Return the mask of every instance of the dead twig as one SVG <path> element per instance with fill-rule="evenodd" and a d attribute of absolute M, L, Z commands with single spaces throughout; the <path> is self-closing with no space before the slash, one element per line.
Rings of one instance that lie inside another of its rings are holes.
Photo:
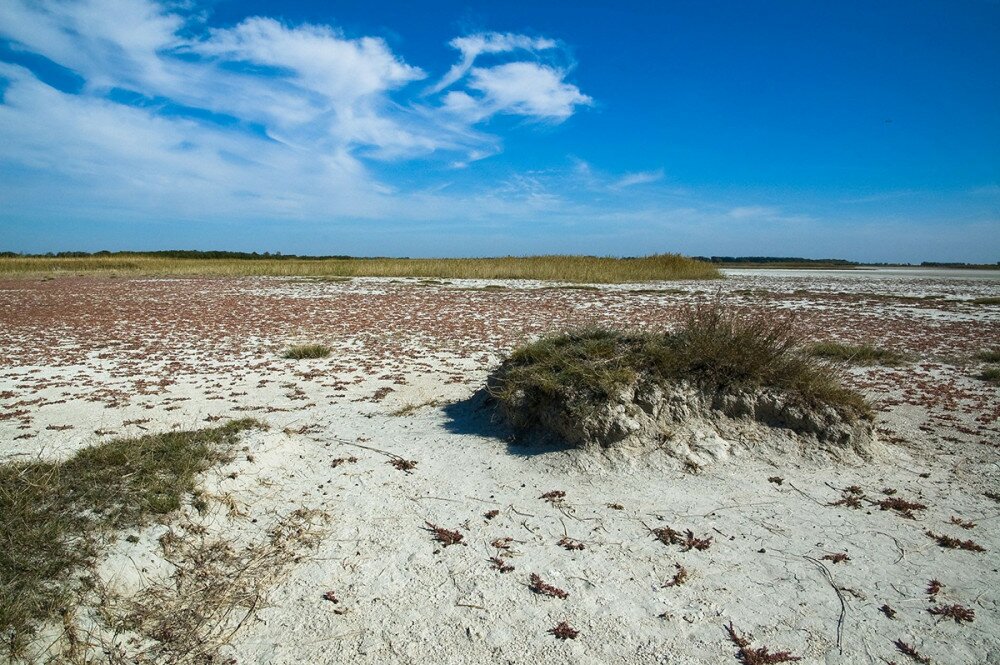
<path fill-rule="evenodd" d="M 836 631 L 838 649 L 842 654 L 842 645 L 843 629 L 846 613 L 846 604 L 841 590 L 835 583 L 828 568 L 820 561 L 808 556 L 803 557 L 818 567 L 830 585 L 834 590 L 838 598 L 840 605 L 840 613 L 838 619 Z"/>

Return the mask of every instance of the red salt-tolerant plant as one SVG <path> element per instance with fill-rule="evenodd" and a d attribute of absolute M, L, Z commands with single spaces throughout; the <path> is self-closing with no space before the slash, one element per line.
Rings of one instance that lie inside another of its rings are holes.
<path fill-rule="evenodd" d="M 684 566 L 678 563 L 679 564 L 675 564 L 676 571 L 672 578 L 663 585 L 664 588 L 676 587 L 684 584 L 688 576 L 688 571 Z"/>
<path fill-rule="evenodd" d="M 452 545 L 461 543 L 463 536 L 459 531 L 451 531 L 429 522 L 425 522 L 427 529 L 434 534 L 434 539 L 441 543 L 445 547 Z"/>
<path fill-rule="evenodd" d="M 973 609 L 956 604 L 950 605 L 941 605 L 928 609 L 929 613 L 946 618 L 952 618 L 956 623 L 971 622 L 975 619 L 975 613 Z"/>
<path fill-rule="evenodd" d="M 573 628 L 566 622 L 563 621 L 548 631 L 548 632 L 552 634 L 557 638 L 562 640 L 569 639 L 574 639 L 578 636 L 579 631 Z"/>
<path fill-rule="evenodd" d="M 802 658 L 793 655 L 787 651 L 772 652 L 766 647 L 759 647 L 755 649 L 751 647 L 749 640 L 739 634 L 730 622 L 726 627 L 729 638 L 738 648 L 736 656 L 738 661 L 746 665 L 771 665 L 777 663 L 798 661 Z"/>
<path fill-rule="evenodd" d="M 546 583 L 535 573 L 531 573 L 529 588 L 534 592 L 541 595 L 545 595 L 562 599 L 566 599 L 569 595 L 568 592 Z"/>
<path fill-rule="evenodd" d="M 512 572 L 515 568 L 507 562 L 501 557 L 492 557 L 489 559 L 494 569 L 501 573 L 505 573 Z"/>
<path fill-rule="evenodd" d="M 986 552 L 985 548 L 971 540 L 962 540 L 950 536 L 937 534 L 929 530 L 926 533 L 927 536 L 935 540 L 940 547 L 951 549 L 960 549 L 975 552 Z"/>
<path fill-rule="evenodd" d="M 907 656 L 922 665 L 930 665 L 931 661 L 929 657 L 924 656 L 918 652 L 916 648 L 901 639 L 899 639 L 893 642 L 899 652 Z"/>
<path fill-rule="evenodd" d="M 825 555 L 821 557 L 820 556 L 821 560 L 828 560 L 835 564 L 841 563 L 846 561 L 850 561 L 850 556 L 846 553 L 831 553 Z"/>

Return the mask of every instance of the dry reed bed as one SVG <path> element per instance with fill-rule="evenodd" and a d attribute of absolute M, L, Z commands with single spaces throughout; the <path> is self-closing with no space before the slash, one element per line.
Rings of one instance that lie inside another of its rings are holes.
<path fill-rule="evenodd" d="M 712 265 L 675 254 L 663 254 L 636 258 L 578 256 L 544 256 L 448 259 L 396 259 L 392 258 L 299 260 L 295 259 L 186 259 L 145 256 L 68 258 L 42 258 L 36 257 L 0 258 L 0 274 L 105 274 L 179 276 L 340 276 L 452 278 L 479 279 L 530 279 L 590 283 L 617 283 L 665 280 L 718 279 L 722 274 Z"/>

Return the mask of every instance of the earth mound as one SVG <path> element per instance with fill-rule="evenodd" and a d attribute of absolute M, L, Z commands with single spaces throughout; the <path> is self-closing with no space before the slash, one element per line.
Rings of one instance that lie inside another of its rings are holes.
<path fill-rule="evenodd" d="M 841 385 L 836 367 L 805 354 L 790 320 L 769 316 L 732 314 L 710 305 L 689 312 L 684 328 L 671 333 L 630 333 L 593 329 L 544 338 L 515 351 L 488 377 L 487 390 L 496 401 L 503 420 L 516 431 L 582 448 L 602 449 L 656 446 L 685 458 L 706 458 L 692 453 L 692 448 L 705 448 L 705 438 L 719 440 L 707 446 L 709 459 L 726 455 L 720 435 L 747 443 L 777 438 L 787 447 L 787 434 L 794 434 L 804 448 L 838 457 L 872 458 L 877 449 L 872 410 L 862 395 Z"/>

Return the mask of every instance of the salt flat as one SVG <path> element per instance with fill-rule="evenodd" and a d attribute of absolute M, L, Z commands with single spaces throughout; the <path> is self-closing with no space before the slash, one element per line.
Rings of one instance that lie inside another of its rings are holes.
<path fill-rule="evenodd" d="M 951 271 L 731 271 L 724 281 L 567 288 L 536 282 L 358 279 L 339 281 L 273 278 L 175 279 L 59 277 L 0 281 L 0 459 L 58 459 L 97 441 L 254 416 L 271 427 L 245 435 L 240 456 L 203 479 L 214 507 L 203 515 L 189 509 L 175 522 L 150 526 L 111 545 L 98 573 L 112 591 L 125 598 L 173 575 L 160 546 L 164 532 L 257 542 L 280 517 L 303 507 L 324 515 L 320 538 L 269 587 L 259 606 L 220 649 L 222 657 L 261 663 L 329 662 L 698 663 L 737 662 L 727 624 L 775 651 L 786 650 L 811 663 L 907 662 L 893 643 L 900 639 L 937 663 L 1000 663 L 1000 503 L 984 495 L 1000 488 L 1000 396 L 996 386 L 979 380 L 976 353 L 999 344 L 1000 308 L 973 300 L 1000 295 L 1000 279 Z M 834 463 L 804 454 L 764 454 L 745 441 L 733 456 L 695 472 L 654 451 L 630 459 L 518 444 L 496 423 L 478 390 L 506 351 L 542 333 L 587 325 L 654 329 L 675 324 L 684 306 L 715 299 L 730 307 L 793 311 L 812 339 L 875 344 L 910 354 L 913 364 L 849 369 L 849 381 L 875 403 L 885 453 L 871 463 Z M 650 532 L 665 525 L 713 540 L 704 551 L 663 544 Z M 323 342 L 335 350 L 327 359 L 282 359 L 282 349 L 296 342 Z M 888 492 L 928 506 L 910 519 L 877 504 Z M 927 611 L 944 603 L 974 608 L 975 620 L 960 624 Z M 978 542 L 983 553 L 941 548 L 927 531 Z M 545 597 L 528 589 L 531 572 L 570 594 L 564 599 Z M 434 540 L 427 523 L 463 533 L 463 543 L 446 547 Z M 156 662 L 156 639 L 116 646 Z M 563 620 L 579 630 L 577 639 L 563 641 L 546 632 Z M 494 570 L 498 539 L 509 547 L 510 573 Z M 854 485 L 864 498 L 859 509 L 834 504 Z M 408 473 L 389 463 L 398 457 L 418 462 Z M 667 586 L 681 565 L 688 572 L 684 584 Z M 933 599 L 926 590 L 934 578 L 945 586 Z M 555 489 L 566 493 L 560 502 L 540 498 Z M 95 641 L 117 639 L 92 626 Z M 585 548 L 565 549 L 563 537 Z"/>

